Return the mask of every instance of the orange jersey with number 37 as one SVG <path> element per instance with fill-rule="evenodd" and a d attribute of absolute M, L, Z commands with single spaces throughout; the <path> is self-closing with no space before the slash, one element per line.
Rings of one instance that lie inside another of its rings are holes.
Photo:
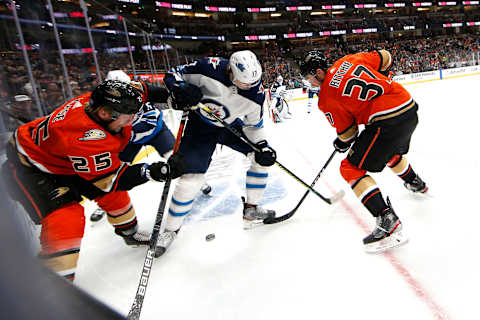
<path fill-rule="evenodd" d="M 49 173 L 63 175 L 78 175 L 87 180 L 93 180 L 110 174 L 116 171 L 121 165 L 118 155 L 129 142 L 131 134 L 131 126 L 124 127 L 119 133 L 113 134 L 91 119 L 84 110 L 84 106 L 91 98 L 89 93 L 68 101 L 49 115 L 35 120 L 20 127 L 16 130 L 15 135 L 17 149 L 29 162 L 42 171 Z"/>
<path fill-rule="evenodd" d="M 362 124 L 370 124 L 376 121 L 394 117 L 413 107 L 414 103 L 410 94 L 402 86 L 379 72 L 382 68 L 383 60 L 382 55 L 377 51 L 348 55 L 336 61 L 332 67 L 327 70 L 319 95 L 318 105 L 329 121 L 331 125 L 335 127 L 339 138 L 343 141 L 348 141 L 354 138 L 358 130 L 357 125 Z"/>

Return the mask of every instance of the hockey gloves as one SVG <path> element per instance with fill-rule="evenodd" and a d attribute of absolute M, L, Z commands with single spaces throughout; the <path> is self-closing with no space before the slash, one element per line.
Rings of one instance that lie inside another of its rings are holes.
<path fill-rule="evenodd" d="M 276 159 L 276 154 L 275 150 L 268 146 L 267 142 L 266 140 L 262 140 L 255 145 L 256 147 L 259 151 L 255 151 L 255 161 L 262 166 L 271 166 L 275 163 Z"/>
<path fill-rule="evenodd" d="M 201 89 L 197 86 L 183 81 L 177 81 L 170 87 L 170 91 L 172 96 L 171 107 L 177 110 L 189 110 L 192 106 L 196 106 L 201 100 L 203 96 Z"/>
<path fill-rule="evenodd" d="M 349 142 L 344 142 L 337 137 L 334 141 L 333 143 L 335 150 L 341 153 L 343 153 L 349 150 L 351 145 L 354 140 L 352 140 Z"/>
<path fill-rule="evenodd" d="M 150 180 L 159 181 L 164 181 L 168 178 L 174 179 L 179 177 L 183 174 L 184 168 L 184 164 L 183 157 L 180 153 L 176 153 L 170 157 L 167 163 L 161 162 L 156 162 L 149 165 L 145 163 L 144 170 L 144 176 Z"/>

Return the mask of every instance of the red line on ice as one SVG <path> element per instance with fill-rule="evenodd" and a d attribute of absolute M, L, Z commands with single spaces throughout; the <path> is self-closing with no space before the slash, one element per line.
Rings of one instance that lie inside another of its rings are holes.
<path fill-rule="evenodd" d="M 435 319 L 442 320 L 451 319 L 440 305 L 439 306 L 423 287 L 419 281 L 415 279 L 399 259 L 395 257 L 391 251 L 387 251 L 382 254 L 390 263 L 401 277 L 406 281 L 417 297 L 425 302 L 435 317 Z M 367 234 L 371 232 L 370 228 L 365 223 L 353 209 L 348 204 L 343 198 L 341 203 L 352 217 L 358 226 Z M 308 160 L 300 150 L 296 149 L 296 150 L 313 169 L 313 164 Z M 333 194 L 336 192 L 324 179 L 323 181 Z"/>
<path fill-rule="evenodd" d="M 417 297 L 424 301 L 433 313 L 436 319 L 440 320 L 444 320 L 451 319 L 446 313 L 443 308 L 438 305 L 423 287 L 419 281 L 415 279 L 407 269 L 397 257 L 395 257 L 391 251 L 387 251 L 382 254 L 390 263 L 401 277 L 406 281 Z M 341 200 L 342 205 L 347 209 L 348 213 L 352 216 L 356 223 L 366 233 L 364 234 L 369 234 L 371 231 L 365 223 L 351 207 L 347 203 L 345 200 Z M 330 190 L 334 193 L 335 191 L 326 183 L 325 183 Z"/>

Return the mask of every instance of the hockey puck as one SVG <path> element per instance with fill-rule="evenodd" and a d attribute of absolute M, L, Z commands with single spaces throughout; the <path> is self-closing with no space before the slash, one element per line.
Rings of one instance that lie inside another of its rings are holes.
<path fill-rule="evenodd" d="M 209 234 L 205 237 L 206 241 L 211 241 L 215 239 L 215 234 L 211 233 L 213 234 Z"/>

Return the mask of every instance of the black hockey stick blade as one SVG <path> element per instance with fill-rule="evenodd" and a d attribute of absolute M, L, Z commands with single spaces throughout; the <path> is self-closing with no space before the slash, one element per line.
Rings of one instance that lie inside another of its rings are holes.
<path fill-rule="evenodd" d="M 273 218 L 268 218 L 263 221 L 264 224 L 273 224 L 281 222 L 286 220 L 290 218 L 295 214 L 299 207 L 310 191 L 309 189 L 304 195 L 298 204 L 290 211 L 283 215 Z M 341 190 L 331 197 L 324 200 L 330 204 L 333 204 L 337 202 L 343 198 L 345 194 L 345 190 Z"/>
<path fill-rule="evenodd" d="M 335 155 L 337 151 L 334 150 L 326 162 L 309 187 L 309 188 L 305 193 L 297 204 L 294 209 L 287 213 L 281 216 L 273 218 L 268 218 L 263 221 L 264 224 L 272 224 L 284 221 L 292 217 L 298 209 L 305 199 L 310 192 L 313 188 L 318 180 L 321 176 L 323 172 L 327 167 Z M 342 199 L 345 194 L 344 190 L 341 190 L 333 196 L 329 198 L 324 197 L 320 195 L 321 199 L 328 203 L 332 204 Z"/>

